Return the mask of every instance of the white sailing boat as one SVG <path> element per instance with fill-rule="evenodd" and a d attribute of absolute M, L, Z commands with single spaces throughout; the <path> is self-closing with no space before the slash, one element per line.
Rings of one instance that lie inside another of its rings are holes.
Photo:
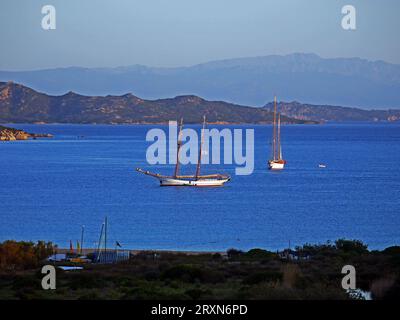
<path fill-rule="evenodd" d="M 280 114 L 281 113 L 277 113 L 277 110 L 276 95 L 274 98 L 274 109 L 273 126 L 273 130 L 272 153 L 272 157 L 273 158 L 268 161 L 268 168 L 271 170 L 283 170 L 286 163 L 285 159 L 284 161 L 282 156 L 281 139 L 281 129 L 280 131 L 281 123 L 280 118 Z M 278 121 L 277 118 L 277 114 L 278 114 Z"/>
<path fill-rule="evenodd" d="M 201 135 L 201 140 L 197 166 L 195 175 L 179 175 L 179 158 L 182 142 L 181 137 L 182 139 L 183 120 L 181 120 L 178 137 L 177 144 L 177 152 L 175 170 L 173 176 L 167 176 L 154 173 L 137 168 L 136 170 L 141 173 L 151 176 L 158 179 L 160 183 L 160 186 L 182 186 L 205 187 L 212 187 L 221 186 L 230 180 L 230 176 L 222 174 L 200 175 L 201 162 L 202 152 L 204 140 L 204 133 L 206 121 L 205 115 L 204 117 L 202 130 Z"/>

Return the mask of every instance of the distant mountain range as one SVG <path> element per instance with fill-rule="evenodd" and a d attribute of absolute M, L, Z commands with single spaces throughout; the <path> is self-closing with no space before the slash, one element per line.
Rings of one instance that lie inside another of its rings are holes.
<path fill-rule="evenodd" d="M 35 123 L 39 122 L 50 123 L 93 123 L 116 124 L 157 123 L 164 123 L 170 120 L 176 120 L 183 117 L 186 123 L 201 123 L 203 115 L 206 115 L 208 122 L 215 123 L 270 123 L 272 119 L 272 113 L 265 109 L 242 106 L 220 101 L 208 101 L 193 95 L 150 101 L 142 99 L 130 94 L 119 96 L 83 96 L 72 92 L 59 96 L 52 96 L 38 92 L 22 85 L 9 82 L 0 82 L 0 123 Z M 281 119 L 285 123 L 315 123 L 315 121 L 301 120 L 284 117 Z"/>
<path fill-rule="evenodd" d="M 180 95 L 195 94 L 209 100 L 221 100 L 243 105 L 261 106 L 271 99 L 275 92 L 281 100 L 288 101 L 299 100 L 319 105 L 324 104 L 380 109 L 400 107 L 400 66 L 380 61 L 370 61 L 358 58 L 345 58 L 325 59 L 313 54 L 292 54 L 284 56 L 274 55 L 261 57 L 234 59 L 211 62 L 188 67 L 172 68 L 155 68 L 138 65 L 114 68 L 83 68 L 77 67 L 32 71 L 12 72 L 0 71 L 0 81 L 12 80 L 48 94 L 61 94 L 71 91 L 87 95 L 118 95 L 133 92 L 145 99 L 156 99 Z"/>
<path fill-rule="evenodd" d="M 388 110 L 368 110 L 337 106 L 303 104 L 294 100 L 293 102 L 281 102 L 277 103 L 278 109 L 282 115 L 293 118 L 305 120 L 312 120 L 320 122 L 331 122 L 354 121 L 396 121 L 400 120 L 400 109 Z M 271 102 L 263 107 L 271 112 L 273 109 L 273 103 Z"/>

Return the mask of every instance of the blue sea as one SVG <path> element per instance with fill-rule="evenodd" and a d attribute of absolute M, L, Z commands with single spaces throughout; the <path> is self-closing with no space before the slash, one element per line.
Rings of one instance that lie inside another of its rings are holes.
<path fill-rule="evenodd" d="M 53 134 L 55 138 L 0 143 L 0 239 L 39 240 L 51 241 L 62 247 L 69 247 L 70 239 L 74 242 L 80 239 L 81 225 L 85 226 L 84 247 L 96 247 L 104 217 L 108 218 L 108 246 L 112 248 L 117 240 L 125 248 L 137 249 L 214 250 L 262 248 L 273 250 L 309 243 L 323 243 L 340 238 L 358 239 L 364 241 L 372 250 L 400 244 L 400 123 L 350 123 L 318 125 L 288 125 L 282 127 L 282 141 L 284 156 L 288 163 L 283 172 L 269 172 L 266 165 L 270 152 L 271 126 L 226 126 L 230 128 L 255 129 L 255 172 L 248 176 L 235 176 L 235 165 L 203 165 L 203 173 L 219 172 L 231 174 L 233 179 L 222 188 L 192 188 L 160 187 L 157 180 L 134 171 L 138 167 L 166 174 L 172 174 L 173 165 L 150 166 L 146 161 L 146 150 L 150 143 L 145 140 L 147 131 L 153 127 L 166 128 L 160 125 L 115 126 L 109 125 L 41 125 L 15 124 L 11 126 L 31 132 Z M 194 166 L 183 168 L 186 173 L 194 173 Z M 323 169 L 318 167 L 319 162 L 328 165 Z"/>

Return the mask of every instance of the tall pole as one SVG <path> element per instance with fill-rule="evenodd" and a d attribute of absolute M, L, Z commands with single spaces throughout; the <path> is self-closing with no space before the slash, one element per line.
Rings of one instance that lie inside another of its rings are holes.
<path fill-rule="evenodd" d="M 278 141 L 277 140 L 278 144 L 278 151 L 277 149 L 278 156 L 278 160 L 281 160 L 281 146 L 280 129 L 280 113 L 278 113 L 278 139 L 277 137 Z"/>
<path fill-rule="evenodd" d="M 80 250 L 80 254 L 82 255 L 84 235 L 84 230 L 85 226 L 83 224 L 81 227 L 81 237 Z"/>
<path fill-rule="evenodd" d="M 104 223 L 103 222 L 101 229 L 100 237 L 99 239 L 97 251 L 97 262 L 99 262 L 101 253 L 100 249 L 101 247 L 101 242 L 103 234 L 104 227 Z"/>
<path fill-rule="evenodd" d="M 174 175 L 174 176 L 176 179 L 179 173 L 179 158 L 180 150 L 182 142 L 181 140 L 183 124 L 183 118 L 181 118 L 181 119 L 178 136 L 177 145 L 176 163 Z"/>
<path fill-rule="evenodd" d="M 104 246 L 105 252 L 106 262 L 107 260 L 107 215 L 105 218 L 105 235 Z"/>
<path fill-rule="evenodd" d="M 202 155 L 202 150 L 204 137 L 205 125 L 206 121 L 206 117 L 204 115 L 203 118 L 203 125 L 201 133 L 201 139 L 199 153 L 198 157 L 198 161 L 196 171 L 196 180 L 197 180 L 200 174 L 201 159 Z"/>
<path fill-rule="evenodd" d="M 274 108 L 273 125 L 273 160 L 276 160 L 276 109 L 277 111 L 276 104 L 276 96 L 274 96 Z"/>

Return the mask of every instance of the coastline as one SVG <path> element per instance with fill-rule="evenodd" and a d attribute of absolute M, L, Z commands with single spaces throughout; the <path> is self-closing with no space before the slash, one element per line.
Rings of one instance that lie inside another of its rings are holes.
<path fill-rule="evenodd" d="M 40 126 L 41 125 L 48 126 L 57 125 L 86 126 L 84 125 L 105 126 L 142 126 L 163 125 L 168 126 L 168 122 L 164 121 L 162 122 L 143 122 L 121 123 L 112 123 L 92 122 L 88 123 L 84 122 L 0 122 L 0 126 L 36 125 Z M 294 126 L 311 125 L 341 124 L 345 125 L 352 124 L 356 125 L 359 124 L 386 124 L 391 125 L 396 124 L 400 124 L 400 121 L 378 120 L 380 121 L 366 121 L 362 120 L 358 121 L 314 121 L 310 120 L 310 121 L 302 123 L 286 122 L 281 122 L 282 125 L 289 126 L 296 125 Z M 231 122 L 227 121 L 223 122 L 220 121 L 216 122 L 206 122 L 210 125 L 216 126 L 229 125 L 252 125 L 256 126 L 271 125 L 274 123 L 268 121 L 266 122 L 261 121 L 259 122 Z M 186 125 L 200 125 L 199 123 L 195 122 L 187 122 Z M 168 121 L 178 121 L 176 120 L 172 119 Z"/>
<path fill-rule="evenodd" d="M 6 126 L 11 125 L 100 125 L 121 126 L 125 126 L 158 125 L 168 125 L 169 121 L 178 121 L 176 120 L 172 119 L 168 121 L 156 122 L 123 122 L 119 123 L 111 122 L 65 122 L 8 122 L 0 123 L 0 127 L 2 125 Z M 237 122 L 221 121 L 213 122 L 211 121 L 206 124 L 213 125 L 272 125 L 272 121 L 247 122 Z M 288 122 L 282 122 L 281 125 L 317 125 L 327 123 L 322 121 L 321 122 L 315 121 L 302 120 L 304 123 Z M 193 125 L 198 125 L 198 122 L 186 122 L 186 124 Z"/>
<path fill-rule="evenodd" d="M 128 252 L 132 255 L 143 254 L 154 254 L 152 253 L 161 254 L 173 254 L 177 255 L 181 254 L 190 256 L 205 255 L 219 254 L 223 256 L 227 254 L 226 251 L 219 251 L 217 250 L 213 251 L 207 250 L 203 251 L 191 250 L 179 250 L 157 249 L 125 249 L 121 248 L 117 249 L 113 249 L 109 248 L 106 252 L 117 252 L 115 251 L 122 252 L 120 251 Z M 82 255 L 92 254 L 98 251 L 98 249 L 92 248 L 93 249 L 87 248 L 82 248 Z M 57 248 L 57 253 L 64 254 L 71 253 L 71 250 L 67 248 Z M 101 250 L 104 251 L 104 249 Z"/>

